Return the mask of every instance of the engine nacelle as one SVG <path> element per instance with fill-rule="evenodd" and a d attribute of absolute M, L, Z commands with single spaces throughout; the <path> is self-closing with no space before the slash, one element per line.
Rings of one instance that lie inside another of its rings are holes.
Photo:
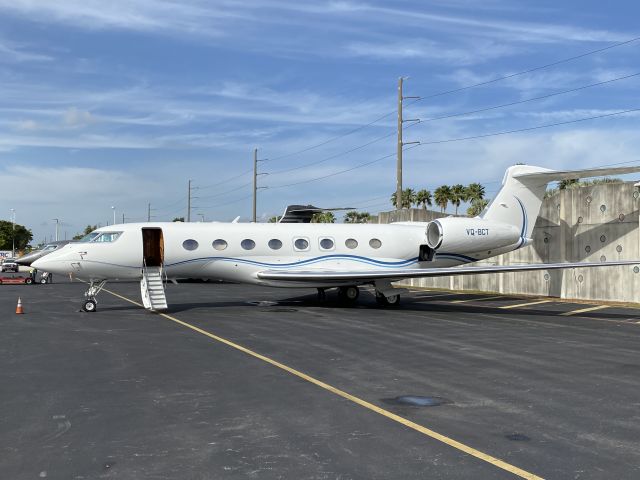
<path fill-rule="evenodd" d="M 454 253 L 470 253 L 493 250 L 515 244 L 521 240 L 521 231 L 515 226 L 500 222 L 494 222 L 476 218 L 448 217 L 429 222 L 426 230 L 427 244 L 430 248 Z"/>

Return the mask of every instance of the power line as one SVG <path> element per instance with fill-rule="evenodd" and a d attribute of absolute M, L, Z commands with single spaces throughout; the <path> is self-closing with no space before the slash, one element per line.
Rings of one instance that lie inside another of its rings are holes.
<path fill-rule="evenodd" d="M 640 72 L 624 76 L 571 89 L 530 98 L 525 99 L 518 101 L 497 105 L 475 110 L 464 112 L 445 115 L 436 117 L 430 117 L 421 121 L 425 122 L 445 119 L 488 111 L 501 108 L 508 107 L 525 103 L 538 100 L 545 99 L 578 91 L 615 82 L 626 79 L 639 76 Z"/>
<path fill-rule="evenodd" d="M 420 101 L 450 94 L 494 83 L 548 68 L 606 51 L 615 48 L 623 46 L 640 40 L 640 36 L 631 39 L 577 55 L 546 64 L 503 76 L 498 77 L 485 81 L 463 86 L 458 88 L 439 92 L 419 98 L 407 104 L 409 106 Z M 276 157 L 272 159 L 273 161 L 283 159 L 309 151 L 350 135 L 373 125 L 378 122 L 395 114 L 394 110 L 383 115 L 368 123 L 339 135 L 330 138 L 324 141 L 294 152 Z"/>
<path fill-rule="evenodd" d="M 200 189 L 207 189 L 215 187 L 221 185 L 225 184 L 233 180 L 241 177 L 250 173 L 252 173 L 253 169 L 249 169 L 249 170 L 235 176 L 229 178 L 225 180 L 214 184 L 198 187 Z"/>
<path fill-rule="evenodd" d="M 405 151 L 421 146 L 445 143 L 450 143 L 469 140 L 510 134 L 547 128 L 609 117 L 640 111 L 640 109 L 630 109 L 626 110 L 566 121 L 524 128 L 472 136 L 426 142 L 414 145 L 405 149 Z M 280 185 L 269 187 L 272 189 L 285 188 L 321 180 L 335 176 L 368 166 L 396 155 L 396 152 L 376 159 L 362 163 L 344 170 L 306 180 Z"/>
<path fill-rule="evenodd" d="M 506 75 L 489 80 L 437 93 L 426 96 L 411 102 L 411 104 L 420 101 L 462 91 L 469 89 L 494 83 L 519 76 L 555 66 L 602 52 L 608 50 L 629 44 L 640 40 L 640 36 L 634 38 L 598 49 L 594 50 L 578 55 L 560 60 L 540 66 L 535 67 L 511 74 Z"/>
<path fill-rule="evenodd" d="M 588 117 L 538 126 L 524 128 L 505 131 L 459 138 L 441 140 L 426 142 L 422 142 L 419 146 L 447 143 L 476 139 L 522 132 L 570 124 L 609 117 L 640 111 L 640 109 L 630 109 L 628 110 L 622 111 Z"/>

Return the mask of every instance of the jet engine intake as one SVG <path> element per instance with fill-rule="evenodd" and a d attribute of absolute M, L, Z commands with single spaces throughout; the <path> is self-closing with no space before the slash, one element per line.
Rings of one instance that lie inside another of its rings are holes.
<path fill-rule="evenodd" d="M 521 232 L 516 226 L 500 222 L 487 221 L 480 218 L 447 217 L 429 222 L 426 229 L 426 243 L 431 249 L 458 253 L 471 253 L 500 248 L 515 244 L 521 240 Z"/>

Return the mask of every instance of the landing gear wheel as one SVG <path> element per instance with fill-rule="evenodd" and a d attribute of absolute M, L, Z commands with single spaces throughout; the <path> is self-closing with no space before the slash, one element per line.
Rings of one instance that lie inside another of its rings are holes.
<path fill-rule="evenodd" d="M 82 310 L 86 312 L 91 313 L 95 312 L 97 308 L 97 304 L 95 300 L 90 299 L 85 301 L 82 307 Z"/>
<path fill-rule="evenodd" d="M 352 303 L 358 299 L 359 295 L 359 288 L 356 286 L 351 286 L 347 287 L 339 287 L 339 295 L 342 300 Z"/>
<path fill-rule="evenodd" d="M 47 278 L 43 278 L 45 277 L 41 278 L 40 283 L 42 284 L 46 284 L 48 283 Z"/>
<path fill-rule="evenodd" d="M 324 302 L 326 299 L 326 293 L 325 289 L 321 288 L 318 288 L 317 291 L 317 300 L 320 302 Z"/>
<path fill-rule="evenodd" d="M 380 293 L 376 292 L 376 301 L 378 305 L 386 307 L 397 307 L 400 303 L 400 295 L 393 295 L 388 297 Z"/>

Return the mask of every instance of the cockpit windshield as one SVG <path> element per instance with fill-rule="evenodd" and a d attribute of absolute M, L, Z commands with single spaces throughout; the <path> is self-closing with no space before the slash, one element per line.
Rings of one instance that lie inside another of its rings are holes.
<path fill-rule="evenodd" d="M 103 232 L 98 236 L 91 241 L 94 243 L 109 243 L 114 242 L 118 239 L 122 232 Z"/>
<path fill-rule="evenodd" d="M 94 231 L 82 238 L 79 242 L 105 243 L 111 243 L 116 241 L 122 233 L 121 231 L 115 232 L 100 232 Z"/>
<path fill-rule="evenodd" d="M 100 232 L 95 232 L 95 231 L 86 235 L 79 240 L 77 241 L 80 242 L 90 242 L 94 239 L 99 235 L 100 235 Z"/>

